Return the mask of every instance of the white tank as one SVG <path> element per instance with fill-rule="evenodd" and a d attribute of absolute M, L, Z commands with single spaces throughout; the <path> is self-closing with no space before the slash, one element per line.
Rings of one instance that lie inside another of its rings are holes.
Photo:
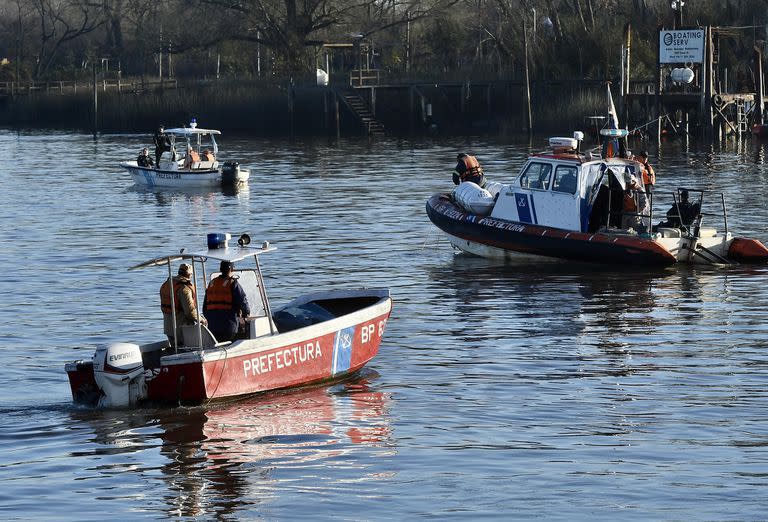
<path fill-rule="evenodd" d="M 491 193 L 472 182 L 462 182 L 454 191 L 454 198 L 459 205 L 468 211 L 474 214 L 484 216 L 489 215 L 495 203 L 495 198 Z"/>
<path fill-rule="evenodd" d="M 116 343 L 106 346 L 98 346 L 93 358 L 93 368 L 95 381 L 103 394 L 98 403 L 99 407 L 126 407 L 136 405 L 138 401 L 146 397 L 146 386 L 144 378 L 144 370 L 140 348 L 137 344 L 125 343 Z"/>

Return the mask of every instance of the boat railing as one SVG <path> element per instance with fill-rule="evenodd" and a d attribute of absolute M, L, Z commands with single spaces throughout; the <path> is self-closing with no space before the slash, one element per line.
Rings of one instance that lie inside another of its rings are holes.
<path fill-rule="evenodd" d="M 720 228 L 726 237 L 728 233 L 728 218 L 724 195 L 720 193 L 715 194 L 709 193 L 702 189 L 680 187 L 673 191 L 661 191 L 655 190 L 646 194 L 648 205 L 644 209 L 640 209 L 636 212 L 627 212 L 622 208 L 610 208 L 610 201 L 616 201 L 612 197 L 609 201 L 609 208 L 606 228 L 622 230 L 624 222 L 626 217 L 636 218 L 643 225 L 638 225 L 637 233 L 649 233 L 660 228 L 678 228 L 683 234 L 698 237 L 702 234 L 704 220 L 714 219 L 715 228 Z M 662 215 L 663 221 L 655 223 L 659 214 L 655 212 L 657 202 L 669 203 L 668 210 Z M 624 189 L 612 189 L 613 194 L 621 192 L 623 198 Z M 714 196 L 715 202 L 708 200 L 705 195 Z M 683 193 L 688 193 L 687 201 L 684 201 Z"/>

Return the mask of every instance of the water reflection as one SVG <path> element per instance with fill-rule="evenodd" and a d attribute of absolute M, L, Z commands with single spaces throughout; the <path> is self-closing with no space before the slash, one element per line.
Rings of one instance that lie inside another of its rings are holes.
<path fill-rule="evenodd" d="M 245 202 L 249 200 L 250 190 L 249 185 L 245 184 L 237 187 L 199 188 L 175 188 L 171 189 L 163 188 L 151 188 L 138 185 L 133 185 L 125 190 L 137 194 L 141 203 L 154 203 L 160 206 L 169 206 L 177 202 L 184 201 L 192 203 L 214 203 L 219 199 L 218 196 L 223 195 L 225 199 L 231 198 Z"/>
<path fill-rule="evenodd" d="M 75 421 L 88 423 L 93 430 L 96 455 L 121 455 L 99 470 L 103 474 L 116 474 L 127 467 L 153 477 L 153 469 L 158 469 L 165 484 L 163 491 L 166 514 L 173 517 L 229 515 L 243 508 L 245 497 L 251 504 L 266 502 L 275 497 L 286 468 L 301 467 L 316 462 L 321 466 L 328 466 L 337 457 L 366 449 L 387 453 L 391 451 L 391 431 L 389 419 L 390 395 L 371 389 L 370 382 L 379 375 L 369 370 L 348 381 L 334 385 L 267 394 L 228 404 L 213 404 L 206 407 L 124 411 L 74 410 L 71 415 Z M 136 468 L 134 453 L 147 454 L 159 439 L 160 466 L 145 461 Z"/>

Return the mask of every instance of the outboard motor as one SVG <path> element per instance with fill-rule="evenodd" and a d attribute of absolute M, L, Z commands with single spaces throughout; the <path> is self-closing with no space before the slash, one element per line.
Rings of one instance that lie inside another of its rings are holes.
<path fill-rule="evenodd" d="M 115 343 L 110 345 L 98 347 L 93 358 L 93 369 L 95 381 L 103 394 L 98 403 L 98 407 L 124 407 L 136 405 L 138 401 L 146 397 L 146 386 L 141 351 L 139 345 L 128 343 Z"/>
<path fill-rule="evenodd" d="M 222 169 L 222 184 L 227 185 L 232 185 L 237 183 L 238 178 L 240 171 L 240 167 L 239 162 L 233 161 L 228 161 L 223 164 Z"/>

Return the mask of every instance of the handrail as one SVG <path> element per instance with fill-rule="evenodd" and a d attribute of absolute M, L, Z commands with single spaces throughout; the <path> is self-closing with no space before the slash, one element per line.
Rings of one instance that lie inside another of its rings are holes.
<path fill-rule="evenodd" d="M 90 91 L 93 87 L 93 82 L 69 80 L 59 80 L 57 81 L 31 81 L 21 82 L 15 81 L 7 82 L 0 82 L 0 95 L 29 95 L 33 93 L 44 92 L 48 94 L 75 94 L 79 91 Z M 119 92 L 158 88 L 178 88 L 178 83 L 176 78 L 142 81 L 138 79 L 125 80 L 119 79 L 100 79 L 97 83 L 99 90 L 105 92 L 109 90 L 115 90 Z"/>

